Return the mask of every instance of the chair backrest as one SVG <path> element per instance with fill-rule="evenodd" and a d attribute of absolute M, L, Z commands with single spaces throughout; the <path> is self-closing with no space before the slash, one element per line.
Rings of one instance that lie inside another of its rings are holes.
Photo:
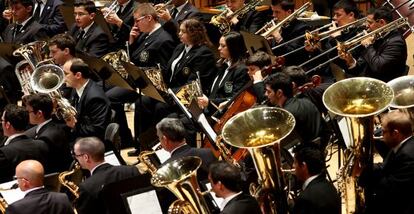
<path fill-rule="evenodd" d="M 105 131 L 105 135 L 104 137 L 105 141 L 109 142 L 111 147 L 113 147 L 113 149 L 119 152 L 121 141 L 120 142 L 119 129 L 119 124 L 115 123 L 110 123 L 107 127 Z"/>

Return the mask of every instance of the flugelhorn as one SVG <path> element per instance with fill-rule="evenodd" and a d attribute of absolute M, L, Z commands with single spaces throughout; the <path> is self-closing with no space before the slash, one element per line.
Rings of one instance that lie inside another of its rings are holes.
<path fill-rule="evenodd" d="M 264 37 L 267 38 L 275 31 L 279 29 L 284 26 L 288 25 L 291 21 L 295 19 L 308 9 L 311 5 L 311 2 L 307 2 L 298 9 L 296 10 L 291 14 L 283 20 L 282 20 L 275 25 L 272 26 L 266 29 L 263 29 L 264 32 L 256 32 L 256 34 L 259 34 Z"/>
<path fill-rule="evenodd" d="M 247 110 L 236 115 L 229 120 L 224 126 L 222 130 L 223 139 L 229 144 L 234 147 L 247 149 L 252 157 L 259 179 L 259 187 L 253 186 L 251 194 L 257 198 L 262 209 L 262 213 L 287 213 L 287 193 L 285 190 L 285 183 L 280 160 L 280 141 L 291 133 L 295 126 L 295 120 L 293 115 L 284 109 L 273 107 L 260 107 Z"/>

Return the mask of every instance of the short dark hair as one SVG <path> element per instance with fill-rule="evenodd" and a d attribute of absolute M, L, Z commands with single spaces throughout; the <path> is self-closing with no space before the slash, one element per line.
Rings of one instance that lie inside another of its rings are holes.
<path fill-rule="evenodd" d="M 56 45 L 59 49 L 63 50 L 66 48 L 70 49 L 69 50 L 69 53 L 73 56 L 75 56 L 76 50 L 75 51 L 76 44 L 75 40 L 70 35 L 66 34 L 62 33 L 64 34 L 58 34 L 52 37 L 49 41 L 49 46 Z"/>
<path fill-rule="evenodd" d="M 42 111 L 43 115 L 45 119 L 50 119 L 52 115 L 53 109 L 53 102 L 51 98 L 48 94 L 47 94 L 38 93 L 29 95 L 25 98 L 26 102 L 26 105 L 28 105 L 32 107 L 34 112 L 40 111 L 38 110 Z"/>
<path fill-rule="evenodd" d="M 81 73 L 83 78 L 88 79 L 86 78 L 90 78 L 91 74 L 91 71 L 88 65 L 82 59 L 78 58 L 72 58 L 70 61 L 72 64 L 70 68 L 70 70 L 73 74 L 77 74 L 75 73 L 79 72 Z"/>
<path fill-rule="evenodd" d="M 96 13 L 97 10 L 94 2 L 93 1 L 85 0 L 77 0 L 76 2 L 75 0 L 74 7 L 84 7 L 84 8 L 89 14 L 94 13 Z"/>
<path fill-rule="evenodd" d="M 105 146 L 103 142 L 99 139 L 96 137 L 87 137 L 83 138 L 79 138 L 76 142 L 79 146 L 78 148 L 81 153 L 87 154 L 92 157 L 93 160 L 96 161 L 102 161 L 104 160 Z"/>
<path fill-rule="evenodd" d="M 348 14 L 352 12 L 354 13 L 354 17 L 357 18 L 359 18 L 360 14 L 360 12 L 356 4 L 353 0 L 339 0 L 333 7 L 333 9 L 336 10 L 342 9 L 344 10 L 346 14 Z"/>
<path fill-rule="evenodd" d="M 278 5 L 280 6 L 282 10 L 286 11 L 291 10 L 293 13 L 295 6 L 295 5 L 294 1 L 290 0 L 272 0 L 272 5 L 274 6 L 278 6 Z"/>
<path fill-rule="evenodd" d="M 374 10 L 373 16 L 374 20 L 384 19 L 388 24 L 389 23 L 393 21 L 393 18 L 391 10 L 387 7 L 383 6 L 383 7 L 378 8 Z"/>
<path fill-rule="evenodd" d="M 245 64 L 247 65 L 245 66 L 252 66 L 250 65 L 256 66 L 260 68 L 271 65 L 272 62 L 271 59 L 270 55 L 265 52 L 261 51 L 258 51 L 249 57 L 247 59 Z"/>
<path fill-rule="evenodd" d="M 230 55 L 231 60 L 233 63 L 237 62 L 242 61 L 245 59 L 247 51 L 243 37 L 239 32 L 232 31 L 227 34 L 223 36 Z"/>
<path fill-rule="evenodd" d="M 301 67 L 297 66 L 287 66 L 281 71 L 289 75 L 293 83 L 294 82 L 297 86 L 301 86 L 310 81 L 309 80 L 309 79 L 305 72 Z"/>
<path fill-rule="evenodd" d="M 300 144 L 299 146 L 295 147 L 293 151 L 298 164 L 306 163 L 308 169 L 308 173 L 311 175 L 316 175 L 322 173 L 325 169 L 326 167 L 324 154 L 316 145 L 310 144 Z"/>
<path fill-rule="evenodd" d="M 183 124 L 179 119 L 173 118 L 164 118 L 156 125 L 156 129 L 159 131 L 169 139 L 172 141 L 176 142 L 180 142 L 184 140 L 186 135 L 186 131 Z"/>
<path fill-rule="evenodd" d="M 288 74 L 282 72 L 278 72 L 271 75 L 265 80 L 265 84 L 270 86 L 271 89 L 276 92 L 279 89 L 281 89 L 286 97 L 291 98 L 289 97 L 293 97 L 292 79 L 290 77 Z"/>
<path fill-rule="evenodd" d="M 226 188 L 234 192 L 240 192 L 241 190 L 241 183 L 242 181 L 241 176 L 241 172 L 239 168 L 225 161 L 218 161 L 212 163 L 209 168 L 209 173 L 210 177 L 214 184 L 220 181 Z"/>
<path fill-rule="evenodd" d="M 413 130 L 411 120 L 409 114 L 395 110 L 397 111 L 392 111 L 386 114 L 381 117 L 382 121 L 384 121 L 386 127 L 383 127 L 383 129 L 386 128 L 390 130 L 398 130 L 402 135 L 406 136 L 410 136 L 413 134 Z"/>
<path fill-rule="evenodd" d="M 33 0 L 11 0 L 11 5 L 19 4 L 19 3 L 25 7 L 27 7 L 32 6 L 32 10 L 33 12 L 34 2 Z"/>
<path fill-rule="evenodd" d="M 18 106 L 14 104 L 9 104 L 5 106 L 4 113 L 4 122 L 9 122 L 13 127 L 16 131 L 23 131 L 27 129 L 28 128 L 29 120 L 29 116 L 28 112 L 24 107 Z"/>

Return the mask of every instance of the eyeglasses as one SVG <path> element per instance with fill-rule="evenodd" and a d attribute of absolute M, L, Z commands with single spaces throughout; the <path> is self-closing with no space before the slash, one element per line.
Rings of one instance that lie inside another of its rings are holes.
<path fill-rule="evenodd" d="M 136 19 L 135 22 L 137 23 L 141 21 L 142 20 L 148 16 L 143 16 L 141 17 Z"/>
<path fill-rule="evenodd" d="M 76 158 L 84 155 L 86 153 L 77 154 L 73 151 L 71 151 L 71 153 L 72 157 Z"/>

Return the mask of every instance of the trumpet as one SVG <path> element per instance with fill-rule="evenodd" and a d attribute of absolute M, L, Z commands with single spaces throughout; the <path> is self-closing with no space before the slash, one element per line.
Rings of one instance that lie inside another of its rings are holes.
<path fill-rule="evenodd" d="M 154 6 L 155 9 L 158 14 L 160 12 L 167 9 L 167 5 L 168 6 L 172 4 L 172 0 L 167 1 L 166 3 L 162 4 L 158 4 Z"/>

